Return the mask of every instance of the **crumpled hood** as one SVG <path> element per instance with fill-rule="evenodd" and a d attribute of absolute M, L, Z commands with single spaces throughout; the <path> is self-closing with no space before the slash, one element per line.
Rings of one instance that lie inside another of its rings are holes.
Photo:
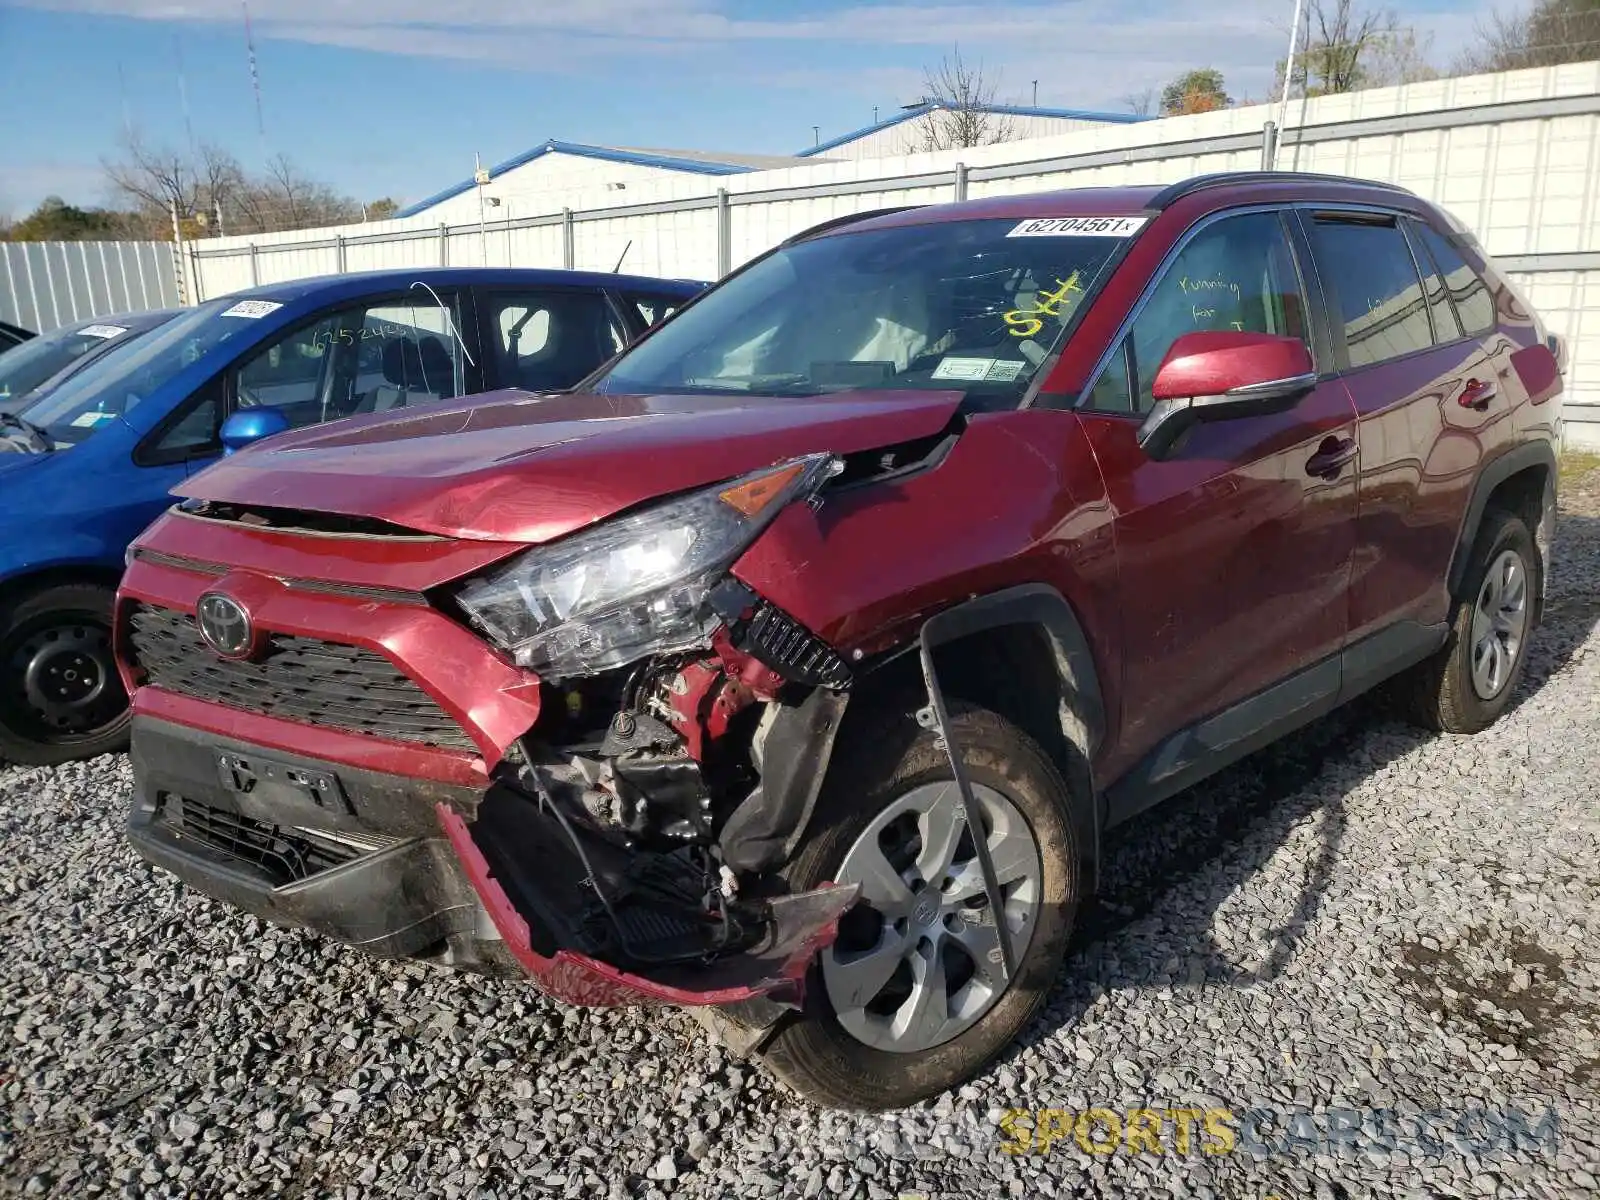
<path fill-rule="evenodd" d="M 513 390 L 387 416 L 360 418 L 286 434 L 222 460 L 174 491 L 197 499 L 376 518 L 419 531 L 461 538 L 545 542 L 647 500 L 732 477 L 807 452 L 852 453 L 933 435 L 948 424 L 962 399 L 960 392 L 908 391 L 851 392 L 821 397 L 535 395 Z"/>

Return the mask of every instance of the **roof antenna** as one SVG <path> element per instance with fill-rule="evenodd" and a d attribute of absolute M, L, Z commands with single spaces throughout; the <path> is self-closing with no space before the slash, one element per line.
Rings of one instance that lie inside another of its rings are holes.
<path fill-rule="evenodd" d="M 613 273 L 618 273 L 625 259 L 627 254 L 631 248 L 632 240 L 631 238 L 625 246 L 622 253 L 613 269 Z"/>

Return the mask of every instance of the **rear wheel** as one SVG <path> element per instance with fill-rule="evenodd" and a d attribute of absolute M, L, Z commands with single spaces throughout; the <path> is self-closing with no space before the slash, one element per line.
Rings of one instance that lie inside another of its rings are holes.
<path fill-rule="evenodd" d="M 1073 922 L 1079 887 L 1077 852 L 1068 819 L 1066 787 L 1038 744 L 995 714 L 968 708 L 952 714 L 951 724 L 981 815 L 985 841 L 999 881 L 1002 913 L 989 906 L 974 839 L 944 752 L 926 730 L 907 737 L 870 739 L 832 764 L 807 845 L 785 873 L 790 887 L 800 891 L 830 880 L 861 885 L 861 900 L 843 917 L 838 940 L 820 955 L 808 978 L 806 1011 L 769 1041 L 762 1056 L 774 1073 L 807 1098 L 828 1106 L 875 1109 L 901 1107 L 960 1084 L 996 1058 L 1026 1024 L 1057 976 Z M 1000 940 L 1002 923 L 1010 938 L 1014 971 L 1006 978 Z"/>
<path fill-rule="evenodd" d="M 1507 706 L 1524 670 L 1540 584 L 1538 556 L 1531 533 L 1523 519 L 1505 511 L 1491 511 L 1486 517 L 1470 561 L 1448 641 L 1434 656 L 1413 668 L 1397 682 L 1409 716 L 1424 727 L 1443 732 L 1474 733 L 1490 726 Z"/>
<path fill-rule="evenodd" d="M 0 605 L 0 759 L 32 765 L 51 765 L 125 748 L 128 738 L 128 701 L 116 668 L 111 645 L 112 589 L 92 584 L 60 584 L 35 591 Z"/>

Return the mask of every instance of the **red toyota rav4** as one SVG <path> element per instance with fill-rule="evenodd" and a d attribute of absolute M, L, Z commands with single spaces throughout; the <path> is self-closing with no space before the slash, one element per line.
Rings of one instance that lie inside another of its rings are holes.
<path fill-rule="evenodd" d="M 522 971 L 570 1003 L 690 1005 L 729 1043 L 820 1103 L 885 1108 L 940 1092 L 986 1066 L 1023 1027 L 1058 974 L 1078 907 L 1090 900 L 1103 831 L 1391 676 L 1414 716 L 1430 728 L 1469 733 L 1492 723 L 1513 694 L 1540 611 L 1555 507 L 1560 347 L 1453 220 L 1409 192 L 1354 180 L 1281 174 L 1205 177 L 1169 187 L 1074 191 L 866 214 L 807 231 L 744 267 L 569 394 L 510 393 L 288 433 L 199 474 L 133 548 L 117 611 L 119 655 L 134 702 L 132 839 L 144 856 L 212 896 L 381 954 Z"/>

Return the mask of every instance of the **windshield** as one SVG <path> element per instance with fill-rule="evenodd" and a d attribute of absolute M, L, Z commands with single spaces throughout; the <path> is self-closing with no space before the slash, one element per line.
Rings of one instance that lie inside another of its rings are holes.
<path fill-rule="evenodd" d="M 128 334 L 131 327 L 112 321 L 63 328 L 30 340 L 0 354 L 0 405 L 19 399 L 87 353 L 106 348 L 109 343 Z"/>
<path fill-rule="evenodd" d="M 1137 218 L 1026 220 L 1010 218 L 938 223 L 834 234 L 779 249 L 701 299 L 620 359 L 598 384 L 598 391 L 618 393 L 717 391 L 806 396 L 850 389 L 911 388 L 961 389 L 997 406 L 1018 403 L 1120 244 L 1143 223 Z"/>
<path fill-rule="evenodd" d="M 229 339 L 247 340 L 247 336 L 259 322 L 222 315 L 226 309 L 240 307 L 236 301 L 225 299 L 204 304 L 184 313 L 150 333 L 117 347 L 20 410 L 20 416 L 45 429 L 56 442 L 71 444 L 84 440 L 102 423 L 127 414 L 164 383 Z"/>

